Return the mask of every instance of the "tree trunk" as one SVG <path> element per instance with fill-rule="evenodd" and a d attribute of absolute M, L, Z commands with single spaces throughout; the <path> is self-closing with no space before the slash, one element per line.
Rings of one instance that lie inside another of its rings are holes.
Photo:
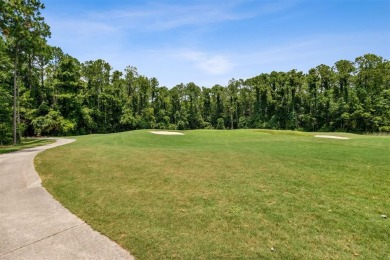
<path fill-rule="evenodd" d="M 44 90 L 44 65 L 43 60 L 41 64 L 40 63 L 41 71 L 41 80 L 40 78 L 41 82 L 41 88 L 43 92 Z"/>
<path fill-rule="evenodd" d="M 22 135 L 20 127 L 20 110 L 19 93 L 19 87 L 17 84 L 17 89 L 16 94 L 17 100 L 16 105 L 17 103 L 17 143 L 20 144 L 21 142 L 21 137 Z"/>
<path fill-rule="evenodd" d="M 231 130 L 235 129 L 234 128 L 234 126 L 233 119 L 234 121 L 233 113 L 233 109 L 231 106 L 230 111 L 230 116 L 231 126 Z"/>
<path fill-rule="evenodd" d="M 238 106 L 236 103 L 236 109 L 235 110 L 236 114 L 235 112 L 236 116 L 235 114 L 236 118 L 236 123 L 237 121 L 236 125 L 238 130 L 239 126 L 239 121 L 238 110 Z"/>
<path fill-rule="evenodd" d="M 17 55 L 18 57 L 17 48 L 16 50 L 14 62 L 14 80 L 13 99 L 13 145 L 17 145 L 18 141 L 17 134 L 17 108 L 18 110 L 17 101 L 17 94 L 18 92 L 17 87 L 18 89 L 17 82 L 17 70 L 18 60 Z"/>

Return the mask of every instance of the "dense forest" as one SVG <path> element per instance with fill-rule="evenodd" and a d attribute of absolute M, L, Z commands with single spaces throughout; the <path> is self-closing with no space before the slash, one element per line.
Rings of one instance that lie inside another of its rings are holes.
<path fill-rule="evenodd" d="M 201 87 L 192 82 L 168 87 L 159 85 L 158 79 L 140 75 L 135 67 L 129 66 L 122 72 L 112 69 L 109 63 L 103 60 L 80 62 L 76 58 L 64 53 L 60 48 L 49 46 L 46 41 L 50 34 L 50 30 L 40 12 L 44 6 L 37 0 L 31 1 L 0 1 L 0 137 L 1 145 L 19 141 L 21 136 L 62 135 L 71 135 L 125 131 L 135 129 L 200 129 L 204 128 L 223 129 L 252 128 L 293 129 L 308 131 L 340 131 L 364 133 L 369 132 L 390 132 L 390 62 L 374 54 L 368 54 L 358 57 L 353 61 L 343 60 L 337 61 L 332 67 L 322 64 L 306 72 L 296 71 L 263 73 L 250 79 L 230 80 L 226 86 L 216 85 L 211 88 Z"/>

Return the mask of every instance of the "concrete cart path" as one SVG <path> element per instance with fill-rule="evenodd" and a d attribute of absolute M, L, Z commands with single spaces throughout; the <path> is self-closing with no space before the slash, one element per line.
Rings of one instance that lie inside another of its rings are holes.
<path fill-rule="evenodd" d="M 41 181 L 34 168 L 33 161 L 38 152 L 75 141 L 70 139 L 57 139 L 56 143 L 0 155 L 0 259 L 135 259 L 128 252 L 106 237 L 95 231 L 83 221 L 68 211 L 41 186 Z"/>

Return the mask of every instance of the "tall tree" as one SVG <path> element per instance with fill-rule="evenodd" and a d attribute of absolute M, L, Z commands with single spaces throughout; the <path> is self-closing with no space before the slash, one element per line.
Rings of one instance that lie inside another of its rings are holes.
<path fill-rule="evenodd" d="M 19 96 L 18 74 L 21 63 L 28 54 L 33 55 L 37 42 L 45 43 L 44 39 L 50 36 L 49 26 L 45 23 L 40 11 L 45 6 L 38 0 L 9 0 L 0 2 L 0 28 L 2 37 L 4 37 L 8 46 L 9 54 L 11 57 L 13 64 L 13 142 L 15 146 L 18 143 L 20 135 L 17 134 L 18 130 L 17 122 L 18 120 L 18 94 Z"/>
<path fill-rule="evenodd" d="M 11 71 L 12 65 L 10 60 L 6 52 L 7 51 L 5 42 L 0 36 L 0 145 L 9 144 L 12 140 L 12 92 L 10 87 L 12 84 L 12 75 Z"/>
<path fill-rule="evenodd" d="M 192 129 L 196 129 L 203 128 L 204 122 L 202 117 L 201 108 L 201 89 L 195 84 L 191 82 L 187 84 L 186 89 L 186 93 L 188 97 L 188 117 L 189 127 Z"/>
<path fill-rule="evenodd" d="M 234 78 L 230 80 L 226 89 L 227 90 L 228 108 L 229 113 L 230 129 L 234 129 L 234 124 L 235 122 L 237 126 L 238 124 L 238 107 L 239 99 L 238 101 L 239 89 L 240 81 L 236 80 Z M 234 121 L 234 117 L 236 118 Z"/>
<path fill-rule="evenodd" d="M 215 85 L 211 88 L 212 104 L 212 125 L 217 128 L 221 129 L 225 128 L 224 109 L 225 98 L 225 94 L 224 87 L 220 85 Z"/>

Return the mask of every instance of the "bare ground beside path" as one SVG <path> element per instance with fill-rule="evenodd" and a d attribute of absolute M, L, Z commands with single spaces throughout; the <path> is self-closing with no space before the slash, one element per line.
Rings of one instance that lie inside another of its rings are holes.
<path fill-rule="evenodd" d="M 68 211 L 41 186 L 41 181 L 35 170 L 33 162 L 34 158 L 38 153 L 47 149 L 73 142 L 73 139 L 57 139 L 56 143 L 22 150 L 17 152 L 0 155 L 0 259 L 135 259 L 128 252 L 106 237 L 95 231 L 79 218 Z"/>

